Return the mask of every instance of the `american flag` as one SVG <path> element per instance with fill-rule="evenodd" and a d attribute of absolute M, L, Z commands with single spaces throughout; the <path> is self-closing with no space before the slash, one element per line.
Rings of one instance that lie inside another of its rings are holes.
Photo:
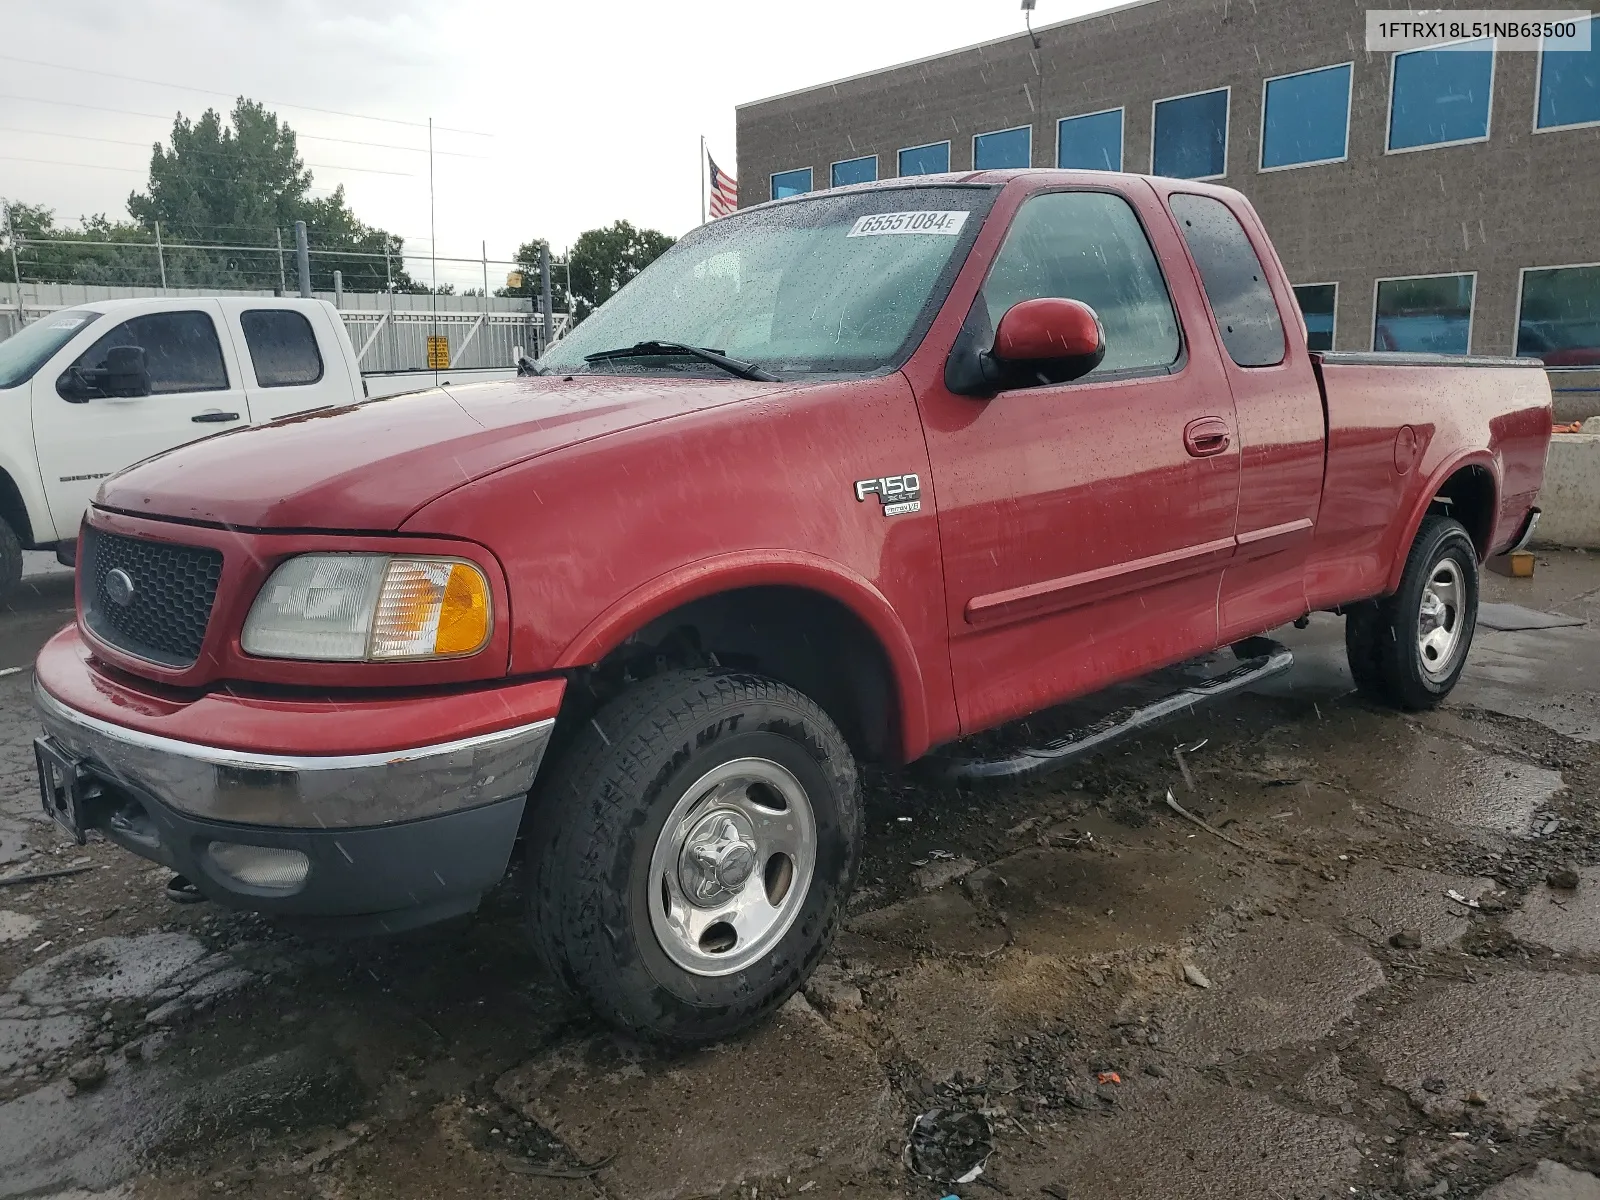
<path fill-rule="evenodd" d="M 719 168 L 707 153 L 710 186 L 709 215 L 712 220 L 728 215 L 737 209 L 737 183 L 735 178 Z"/>

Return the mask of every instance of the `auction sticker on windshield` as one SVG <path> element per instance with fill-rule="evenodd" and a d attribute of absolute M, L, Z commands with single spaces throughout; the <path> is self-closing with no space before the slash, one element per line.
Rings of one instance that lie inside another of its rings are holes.
<path fill-rule="evenodd" d="M 967 210 L 949 211 L 920 210 L 872 214 L 859 218 L 846 236 L 851 237 L 890 234 L 926 234 L 955 235 L 960 232 L 968 215 Z"/>

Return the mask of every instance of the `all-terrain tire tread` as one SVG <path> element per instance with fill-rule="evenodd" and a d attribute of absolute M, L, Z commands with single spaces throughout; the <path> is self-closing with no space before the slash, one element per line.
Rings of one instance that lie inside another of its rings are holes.
<path fill-rule="evenodd" d="M 665 672 L 633 687 L 602 708 L 573 737 L 536 794 L 527 829 L 529 925 L 536 954 L 559 979 L 612 1022 L 642 1035 L 692 1041 L 694 1037 L 648 1027 L 609 991 L 600 896 L 617 885 L 605 876 L 602 865 L 613 860 L 626 823 L 653 782 L 645 773 L 665 748 L 694 734 L 713 713 L 755 703 L 789 708 L 812 740 L 824 770 L 844 768 L 844 783 L 853 801 L 840 816 L 852 845 L 859 845 L 859 789 L 847 743 L 827 714 L 805 695 L 781 683 L 756 675 L 695 670 Z M 775 1007 L 795 991 L 831 941 L 843 912 L 842 900 L 852 883 L 857 854 L 848 857 L 850 877 L 837 881 L 841 902 L 832 905 L 817 944 L 789 987 L 758 1006 L 762 1013 Z"/>
<path fill-rule="evenodd" d="M 1441 690 L 1425 686 L 1414 675 L 1412 660 L 1415 615 L 1408 615 L 1410 597 L 1419 576 L 1428 570 L 1447 542 L 1458 538 L 1468 553 L 1474 607 L 1471 619 L 1475 627 L 1478 582 L 1476 551 L 1465 528 L 1453 518 L 1439 513 L 1426 514 L 1408 551 L 1399 587 L 1393 595 L 1349 609 L 1346 619 L 1346 643 L 1349 665 L 1360 693 L 1386 705 L 1414 711 L 1430 708 L 1441 702 L 1454 685 L 1454 678 Z"/>

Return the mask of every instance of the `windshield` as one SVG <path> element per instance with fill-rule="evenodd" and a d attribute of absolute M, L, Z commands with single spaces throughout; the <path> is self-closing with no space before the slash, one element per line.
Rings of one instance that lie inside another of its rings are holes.
<path fill-rule="evenodd" d="M 920 340 L 950 285 L 995 196 L 992 188 L 946 186 L 880 189 L 797 201 L 719 219 L 689 234 L 542 356 L 539 367 L 553 373 L 662 371 L 716 373 L 718 368 L 684 355 L 663 354 L 585 362 L 584 357 L 655 340 L 708 348 L 782 377 L 820 373 L 870 373 L 896 367 Z"/>
<path fill-rule="evenodd" d="M 83 327 L 102 314 L 93 310 L 74 309 L 52 313 L 26 326 L 15 335 L 0 342 L 0 389 L 15 387 L 31 378 L 36 371 Z"/>

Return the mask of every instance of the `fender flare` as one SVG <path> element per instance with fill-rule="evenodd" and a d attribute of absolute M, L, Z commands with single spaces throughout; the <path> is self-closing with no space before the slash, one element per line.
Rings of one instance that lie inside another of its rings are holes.
<path fill-rule="evenodd" d="M 907 761 L 920 756 L 929 745 L 928 716 L 924 677 L 913 644 L 894 608 L 872 582 L 833 560 L 804 552 L 770 549 L 736 551 L 698 560 L 645 582 L 610 605 L 572 640 L 552 664 L 557 669 L 569 669 L 597 663 L 634 631 L 684 604 L 722 592 L 758 586 L 786 586 L 819 593 L 837 601 L 864 623 L 884 649 L 896 694 L 902 749 Z"/>
<path fill-rule="evenodd" d="M 1403 536 L 1392 550 L 1392 562 L 1386 582 L 1384 595 L 1391 595 L 1398 589 L 1410 548 L 1433 500 L 1448 479 L 1462 469 L 1468 467 L 1483 467 L 1490 476 L 1494 490 L 1495 512 L 1497 512 L 1503 484 L 1495 457 L 1488 450 L 1471 450 L 1446 460 L 1443 465 L 1434 471 L 1413 502 L 1412 508 L 1402 529 Z M 1492 541 L 1493 518 L 1490 525 Z"/>

